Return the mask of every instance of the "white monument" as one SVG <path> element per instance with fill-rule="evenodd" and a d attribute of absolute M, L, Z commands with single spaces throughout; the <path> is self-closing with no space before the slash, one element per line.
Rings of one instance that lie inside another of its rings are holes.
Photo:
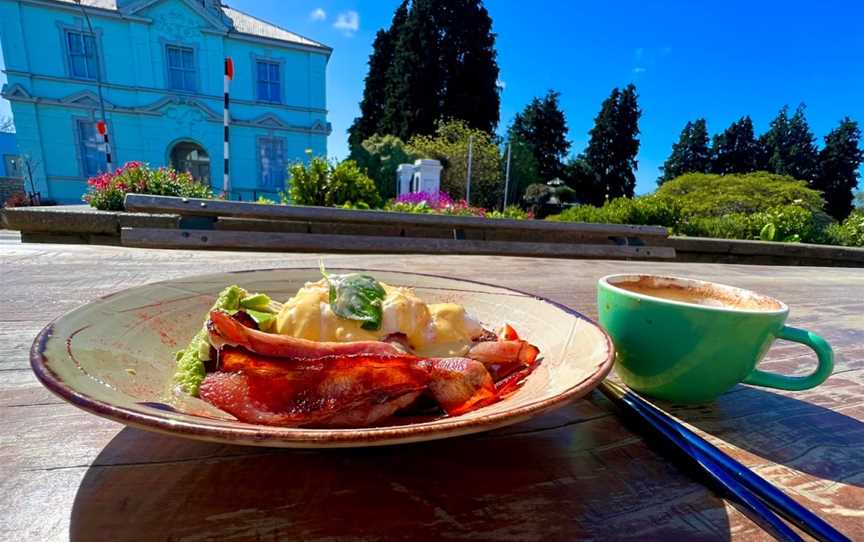
<path fill-rule="evenodd" d="M 420 192 L 437 193 L 440 189 L 440 175 L 443 167 L 438 160 L 430 159 L 417 159 L 414 164 L 400 164 L 396 169 L 398 195 Z"/>

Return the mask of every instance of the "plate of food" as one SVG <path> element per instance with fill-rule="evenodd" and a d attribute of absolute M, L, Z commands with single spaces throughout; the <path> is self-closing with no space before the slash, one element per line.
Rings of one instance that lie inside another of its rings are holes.
<path fill-rule="evenodd" d="M 495 285 L 440 276 L 379 270 L 324 269 L 319 268 L 261 270 L 206 275 L 154 283 L 114 293 L 84 305 L 47 325 L 33 343 L 30 362 L 37 377 L 49 390 L 84 410 L 134 427 L 198 439 L 248 445 L 313 448 L 383 445 L 431 440 L 485 431 L 524 421 L 581 397 L 597 386 L 613 367 L 614 351 L 610 338 L 599 326 L 573 309 L 543 298 Z"/>

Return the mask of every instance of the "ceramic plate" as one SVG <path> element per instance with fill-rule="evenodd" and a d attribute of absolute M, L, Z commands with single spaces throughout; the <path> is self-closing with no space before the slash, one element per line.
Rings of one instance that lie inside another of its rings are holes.
<path fill-rule="evenodd" d="M 337 447 L 381 445 L 431 440 L 490 430 L 529 419 L 585 395 L 602 381 L 611 368 L 615 353 L 608 335 L 592 321 L 573 310 L 549 300 L 489 284 L 428 275 L 369 270 L 378 279 L 389 284 L 413 287 L 426 302 L 453 302 L 461 304 L 491 330 L 509 321 L 523 337 L 540 347 L 542 362 L 517 392 L 499 402 L 457 417 L 436 419 L 428 422 L 362 429 L 310 429 L 282 428 L 244 423 L 196 398 L 175 399 L 171 389 L 175 353 L 198 331 L 217 293 L 230 284 L 237 284 L 249 290 L 264 292 L 281 301 L 290 297 L 306 282 L 320 279 L 319 269 L 282 269 L 208 275 L 155 283 L 115 293 L 80 307 L 48 325 L 35 340 L 31 353 L 32 368 L 40 381 L 54 393 L 84 410 L 131 426 L 184 437 L 237 444 L 286 447 Z"/>

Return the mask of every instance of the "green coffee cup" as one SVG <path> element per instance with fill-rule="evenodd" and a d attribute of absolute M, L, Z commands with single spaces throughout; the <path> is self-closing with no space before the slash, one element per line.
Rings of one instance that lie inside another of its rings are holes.
<path fill-rule="evenodd" d="M 789 310 L 785 304 L 775 299 L 734 287 L 690 279 L 645 275 L 611 275 L 598 280 L 598 307 L 600 324 L 610 333 L 617 352 L 616 371 L 629 387 L 650 396 L 678 403 L 700 403 L 710 401 L 739 383 L 796 391 L 816 387 L 827 379 L 833 368 L 833 351 L 825 340 L 814 333 L 785 325 Z M 756 366 L 777 338 L 805 344 L 815 351 L 819 361 L 816 370 L 808 376 L 789 376 L 758 370 Z"/>

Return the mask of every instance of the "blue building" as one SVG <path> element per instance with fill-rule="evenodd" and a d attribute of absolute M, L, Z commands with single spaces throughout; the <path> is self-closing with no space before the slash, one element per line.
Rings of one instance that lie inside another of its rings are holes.
<path fill-rule="evenodd" d="M 235 73 L 231 88 L 230 170 L 232 198 L 250 199 L 255 194 L 284 190 L 287 164 L 307 158 L 307 153 L 326 155 L 326 139 L 331 130 L 326 114 L 326 70 L 331 48 L 224 5 L 217 0 L 82 0 L 93 29 L 91 33 L 80 6 L 70 0 L 0 0 L 0 35 L 8 80 L 1 95 L 11 102 L 19 152 L 37 166 L 33 177 L 43 198 L 63 203 L 80 202 L 88 178 L 106 169 L 105 151 L 95 123 L 100 117 L 100 85 L 115 166 L 132 159 L 189 171 L 198 179 L 221 190 L 223 170 L 223 66 L 225 57 L 233 58 Z"/>

